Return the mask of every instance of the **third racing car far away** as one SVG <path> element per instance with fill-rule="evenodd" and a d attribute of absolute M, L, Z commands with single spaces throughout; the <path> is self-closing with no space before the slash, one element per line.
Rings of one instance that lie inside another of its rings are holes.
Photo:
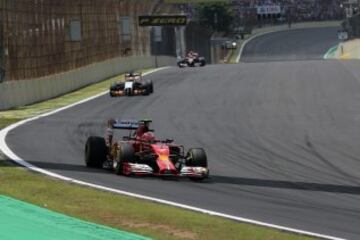
<path fill-rule="evenodd" d="M 113 170 L 116 174 L 131 175 L 151 175 L 169 177 L 187 177 L 193 180 L 203 180 L 209 176 L 209 172 L 206 153 L 202 148 L 192 148 L 188 150 L 186 154 L 183 146 L 174 144 L 172 139 L 160 140 L 154 136 L 154 131 L 148 127 L 152 120 L 114 120 L 110 119 L 108 122 L 107 136 L 105 138 L 93 136 L 89 137 L 86 143 L 85 150 L 85 162 L 88 167 L 103 168 Z M 114 129 L 129 130 L 128 135 L 122 137 L 122 140 L 118 141 L 114 140 Z"/>

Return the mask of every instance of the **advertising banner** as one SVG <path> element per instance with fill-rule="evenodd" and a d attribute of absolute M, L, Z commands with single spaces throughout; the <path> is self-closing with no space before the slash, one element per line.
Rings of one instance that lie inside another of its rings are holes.
<path fill-rule="evenodd" d="M 139 26 L 177 26 L 186 25 L 187 23 L 187 16 L 181 15 L 161 15 L 157 16 L 139 16 Z"/>
<path fill-rule="evenodd" d="M 262 5 L 264 6 L 259 6 L 255 7 L 257 8 L 257 14 L 261 15 L 270 14 L 279 14 L 281 13 L 281 9 L 280 5 Z"/>

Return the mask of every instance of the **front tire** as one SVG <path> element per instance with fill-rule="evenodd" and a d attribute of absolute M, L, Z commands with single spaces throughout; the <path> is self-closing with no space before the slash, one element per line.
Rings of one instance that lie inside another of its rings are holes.
<path fill-rule="evenodd" d="M 204 149 L 200 148 L 192 148 L 191 150 L 190 148 L 186 156 L 186 164 L 187 166 L 196 167 L 202 167 L 207 168 L 208 164 L 207 163 L 207 157 L 205 152 Z M 207 174 L 202 176 L 196 177 L 190 177 L 190 180 L 195 181 L 201 181 L 208 177 L 208 172 Z"/>
<path fill-rule="evenodd" d="M 190 148 L 186 156 L 186 165 L 188 166 L 199 167 L 203 167 L 207 168 L 208 164 L 207 163 L 207 157 L 205 152 L 204 149 L 200 148 L 192 148 L 191 150 Z"/>
<path fill-rule="evenodd" d="M 148 95 L 152 93 L 153 93 L 153 84 L 151 80 L 147 80 L 144 84 L 144 88 L 145 90 L 143 94 L 144 95 Z"/>
<path fill-rule="evenodd" d="M 85 162 L 87 167 L 97 168 L 101 168 L 103 164 L 106 160 L 107 152 L 107 148 L 106 143 L 104 138 L 91 136 L 87 140 L 85 147 Z"/>
<path fill-rule="evenodd" d="M 153 93 L 153 82 L 150 80 L 148 80 L 147 83 L 148 91 L 150 94 Z"/>

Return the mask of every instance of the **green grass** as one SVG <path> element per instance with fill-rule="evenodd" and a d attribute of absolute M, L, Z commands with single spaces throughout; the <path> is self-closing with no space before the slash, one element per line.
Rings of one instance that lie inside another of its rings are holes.
<path fill-rule="evenodd" d="M 27 106 L 17 108 L 12 110 L 4 111 L 0 112 L 0 119 L 8 118 L 19 119 L 27 118 L 59 108 L 72 104 L 89 97 L 93 96 L 109 89 L 110 85 L 115 82 L 121 81 L 124 79 L 124 75 L 119 75 L 117 76 L 98 83 L 90 85 L 81 89 L 72 92 L 50 100 L 34 104 Z M 140 72 L 145 73 L 152 69 L 144 69 Z"/>
<path fill-rule="evenodd" d="M 215 240 L 219 239 L 270 240 L 289 240 L 312 239 L 302 236 L 233 221 L 164 205 L 80 186 L 58 180 L 32 172 L 17 166 L 8 161 L 4 161 L 4 157 L 0 155 L 0 194 L 5 195 L 65 214 L 95 223 L 102 224 L 161 240 L 194 239 Z M 110 83 L 122 79 L 122 75 L 48 101 L 8 111 L 0 112 L 0 129 L 14 122 L 70 104 L 108 89 Z"/>
<path fill-rule="evenodd" d="M 106 225 L 157 239 L 204 239 L 209 240 L 214 239 L 240 239 L 253 240 L 257 239 L 280 240 L 311 239 L 305 237 L 236 222 L 176 208 L 128 197 L 100 191 L 67 183 L 37 174 L 28 171 L 3 161 L 0 161 L 0 194 L 10 196 L 25 201 L 59 212 L 85 220 Z"/>
<path fill-rule="evenodd" d="M 18 121 L 22 119 L 16 118 L 5 118 L 7 117 L 3 118 L 1 116 L 0 121 L 0 129 L 3 129 L 5 127 Z"/>

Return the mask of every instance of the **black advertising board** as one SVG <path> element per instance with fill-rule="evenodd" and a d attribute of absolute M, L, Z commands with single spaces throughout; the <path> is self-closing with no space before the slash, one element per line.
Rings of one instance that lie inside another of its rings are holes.
<path fill-rule="evenodd" d="M 160 15 L 156 16 L 139 16 L 139 26 L 177 26 L 186 25 L 187 23 L 187 16 L 181 15 Z"/>

